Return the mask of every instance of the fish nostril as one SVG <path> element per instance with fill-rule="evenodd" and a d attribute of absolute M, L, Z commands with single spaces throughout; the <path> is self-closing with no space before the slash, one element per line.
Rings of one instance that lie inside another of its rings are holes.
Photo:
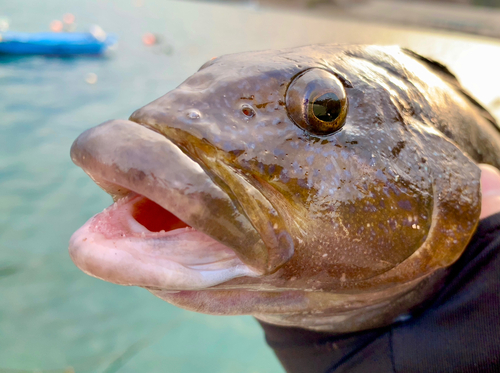
<path fill-rule="evenodd" d="M 198 110 L 194 109 L 190 109 L 186 114 L 188 118 L 193 119 L 197 119 L 201 118 L 201 114 Z"/>
<path fill-rule="evenodd" d="M 246 104 L 245 104 L 241 106 L 241 110 L 244 115 L 248 118 L 251 118 L 255 116 L 256 114 L 254 109 L 250 106 Z"/>

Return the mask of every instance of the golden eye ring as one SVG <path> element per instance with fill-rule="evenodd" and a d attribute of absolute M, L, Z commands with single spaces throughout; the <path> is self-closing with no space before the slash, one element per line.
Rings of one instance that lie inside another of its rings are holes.
<path fill-rule="evenodd" d="M 345 123 L 348 110 L 348 101 L 344 86 L 340 80 L 332 73 L 322 69 L 314 68 L 306 71 L 299 75 L 293 80 L 288 88 L 286 95 L 286 106 L 288 114 L 291 119 L 297 126 L 310 133 L 316 135 L 324 136 L 332 134 L 341 129 Z"/>

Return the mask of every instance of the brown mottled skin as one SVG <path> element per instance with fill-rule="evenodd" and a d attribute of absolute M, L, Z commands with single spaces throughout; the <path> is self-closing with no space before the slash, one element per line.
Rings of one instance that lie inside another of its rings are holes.
<path fill-rule="evenodd" d="M 257 277 L 239 277 L 203 290 L 148 289 L 157 296 L 182 308 L 210 314 L 251 314 L 266 322 L 334 332 L 347 332 L 387 325 L 431 296 L 446 274 L 446 270 L 463 252 L 478 222 L 480 211 L 480 171 L 475 161 L 500 167 L 500 136 L 493 118 L 462 89 L 454 77 L 444 66 L 397 47 L 316 45 L 286 50 L 253 52 L 222 56 L 209 62 L 176 89 L 133 113 L 129 120 L 167 137 L 202 168 L 214 183 L 227 193 L 228 202 L 207 196 L 212 206 L 219 206 L 229 226 L 239 226 L 238 231 L 249 240 L 231 237 L 224 229 L 211 229 L 212 221 L 182 215 L 182 210 L 172 212 L 192 226 L 234 249 L 241 260 L 262 274 Z M 296 109 L 286 105 L 286 94 L 291 82 L 307 69 L 322 69 L 336 76 L 344 86 L 349 104 L 344 126 L 338 132 L 321 136 L 308 133 L 290 119 L 290 112 Z M 89 172 L 92 166 L 82 161 L 81 154 L 92 154 L 92 147 L 80 144 L 73 147 L 73 159 Z M 101 186 L 114 196 L 128 193 L 115 186 L 101 182 Z M 254 110 L 254 116 L 243 115 L 242 104 Z"/>

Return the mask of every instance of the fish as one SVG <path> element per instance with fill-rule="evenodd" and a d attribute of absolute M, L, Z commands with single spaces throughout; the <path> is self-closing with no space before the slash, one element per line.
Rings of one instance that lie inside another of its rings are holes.
<path fill-rule="evenodd" d="M 325 44 L 278 50 L 269 50 L 225 55 L 210 60 L 175 89 L 132 113 L 128 120 L 111 120 L 83 132 L 72 144 L 71 157 L 115 202 L 89 220 L 70 238 L 69 253 L 74 263 L 86 274 L 117 284 L 142 287 L 169 303 L 191 311 L 219 315 L 251 315 L 269 324 L 340 333 L 352 332 L 389 325 L 418 309 L 440 289 L 453 263 L 460 257 L 476 229 L 481 211 L 480 162 L 500 167 L 500 133 L 495 119 L 464 89 L 445 65 L 398 46 L 348 45 Z"/>

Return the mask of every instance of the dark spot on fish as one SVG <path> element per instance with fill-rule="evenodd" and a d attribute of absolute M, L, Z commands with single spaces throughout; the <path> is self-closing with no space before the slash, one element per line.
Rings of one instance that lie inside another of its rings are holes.
<path fill-rule="evenodd" d="M 250 95 L 249 97 L 245 97 L 243 96 L 239 98 L 241 99 L 248 100 L 252 100 L 254 99 L 254 95 Z"/>
<path fill-rule="evenodd" d="M 130 171 L 129 171 L 132 177 L 130 178 L 137 180 L 137 181 L 141 181 L 145 179 L 146 177 L 146 175 L 144 171 L 135 169 L 130 169 Z"/>
<path fill-rule="evenodd" d="M 353 89 L 354 87 L 350 81 L 344 76 L 336 72 L 331 72 L 341 81 L 345 88 Z"/>
<path fill-rule="evenodd" d="M 321 140 L 322 142 L 322 139 L 318 137 L 316 137 L 313 135 L 310 134 L 308 135 L 312 137 L 309 137 L 309 141 L 313 141 L 311 142 L 315 144 L 320 142 Z"/>
<path fill-rule="evenodd" d="M 402 190 L 404 191 L 402 187 L 399 187 L 395 185 L 392 183 L 388 183 L 387 186 L 396 196 L 398 196 L 400 195 Z"/>
<path fill-rule="evenodd" d="M 393 122 L 399 123 L 400 124 L 404 126 L 402 127 L 406 127 L 406 123 L 403 117 L 398 110 L 396 110 L 393 117 L 392 118 Z"/>
<path fill-rule="evenodd" d="M 403 209 L 405 210 L 412 211 L 412 206 L 410 202 L 411 201 L 405 200 L 402 200 L 398 201 L 398 206 Z"/>
<path fill-rule="evenodd" d="M 371 204 L 367 204 L 363 207 L 363 211 L 366 212 L 376 212 L 377 210 L 376 206 L 375 206 Z"/>
<path fill-rule="evenodd" d="M 280 100 L 279 99 L 278 104 L 281 106 L 285 106 L 286 105 L 284 101 Z"/>
<path fill-rule="evenodd" d="M 407 103 L 406 102 L 403 108 L 404 113 L 409 116 L 414 116 L 422 111 L 423 110 L 415 110 L 417 109 L 413 106 Z"/>
<path fill-rule="evenodd" d="M 384 174 L 382 170 L 378 169 L 375 174 L 376 177 L 380 180 L 385 183 L 386 181 L 387 183 L 387 178 Z"/>
<path fill-rule="evenodd" d="M 388 224 L 389 226 L 392 230 L 396 230 L 398 225 L 397 220 L 393 218 L 389 218 L 388 220 Z"/>
<path fill-rule="evenodd" d="M 306 180 L 304 179 L 297 179 L 297 185 L 301 187 L 301 188 L 308 189 L 310 188 Z"/>
<path fill-rule="evenodd" d="M 282 149 L 281 149 L 278 148 L 274 149 L 273 153 L 275 156 L 279 156 L 280 157 L 286 154 L 285 153 Z"/>
<path fill-rule="evenodd" d="M 264 108 L 271 102 L 264 102 L 266 103 L 258 104 L 254 105 L 259 109 Z"/>
<path fill-rule="evenodd" d="M 279 177 L 282 182 L 287 183 L 288 183 L 290 179 L 288 175 L 287 176 L 287 171 L 286 169 L 282 169 Z"/>
<path fill-rule="evenodd" d="M 244 169 L 249 170 L 251 169 L 251 165 L 249 161 L 245 160 L 241 160 L 240 162 L 240 166 Z"/>
<path fill-rule="evenodd" d="M 376 113 L 375 116 L 374 121 L 377 127 L 382 125 L 383 124 L 383 120 L 381 115 L 378 113 Z"/>
<path fill-rule="evenodd" d="M 380 222 L 378 224 L 379 229 L 383 231 L 383 232 L 387 234 L 388 232 L 389 234 L 389 231 L 386 225 L 385 225 Z"/>
<path fill-rule="evenodd" d="M 245 152 L 243 151 L 245 150 L 241 149 L 239 150 L 233 150 L 228 153 L 234 156 L 234 157 L 238 157 Z"/>
<path fill-rule="evenodd" d="M 358 142 L 356 141 L 349 141 L 351 142 L 347 141 L 346 143 L 349 143 L 353 145 L 358 144 Z"/>
<path fill-rule="evenodd" d="M 396 147 L 393 148 L 392 151 L 391 150 L 393 156 L 396 157 L 400 154 L 401 150 L 406 146 L 405 141 L 399 141 L 396 146 Z"/>

